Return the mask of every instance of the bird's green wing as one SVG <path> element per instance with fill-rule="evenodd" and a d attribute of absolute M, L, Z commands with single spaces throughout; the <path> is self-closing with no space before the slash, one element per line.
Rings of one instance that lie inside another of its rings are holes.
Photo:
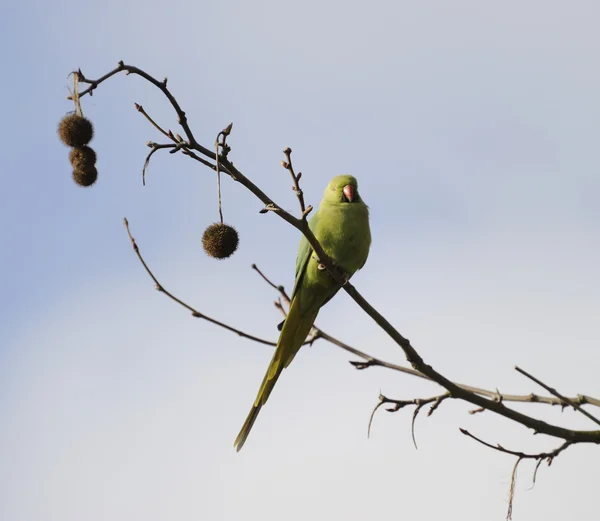
<path fill-rule="evenodd" d="M 293 290 L 290 299 L 293 299 L 300 286 L 313 250 L 305 236 L 302 235 L 297 255 L 296 264 L 295 280 Z M 317 229 L 317 225 L 319 221 L 319 212 L 318 209 L 309 221 L 309 227 L 313 232 Z M 283 327 L 285 320 L 283 320 L 277 325 L 277 329 L 281 331 Z"/>
<path fill-rule="evenodd" d="M 293 298 L 301 282 L 303 276 L 306 270 L 306 267 L 313 250 L 305 236 L 302 235 L 297 255 L 296 264 L 296 268 L 294 288 L 291 297 Z M 309 228 L 314 232 L 317 228 L 319 220 L 319 211 L 318 209 L 309 221 Z"/>

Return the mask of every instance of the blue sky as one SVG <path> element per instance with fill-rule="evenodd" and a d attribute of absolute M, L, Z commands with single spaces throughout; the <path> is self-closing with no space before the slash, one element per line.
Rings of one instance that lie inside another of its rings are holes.
<path fill-rule="evenodd" d="M 262 378 L 272 351 L 199 321 L 156 292 L 130 248 L 121 219 L 127 216 L 144 255 L 163 285 L 202 311 L 260 336 L 276 338 L 275 294 L 249 268 L 255 262 L 273 279 L 291 289 L 298 234 L 274 215 L 259 215 L 260 203 L 241 187 L 224 180 L 224 217 L 240 231 L 240 250 L 226 263 L 205 257 L 200 243 L 204 227 L 218 219 L 213 175 L 182 156 L 156 155 L 143 188 L 140 175 L 148 141 L 161 138 L 132 107 L 138 101 L 160 123 L 176 131 L 176 119 L 160 94 L 137 77 L 116 77 L 83 100 L 84 113 L 95 123 L 99 181 L 91 190 L 80 189 L 71 180 L 67 149 L 57 140 L 56 125 L 72 106 L 66 99 L 70 71 L 78 67 L 91 79 L 106 73 L 121 59 L 168 80 L 201 143 L 212 144 L 217 132 L 233 120 L 233 162 L 277 201 L 294 212 L 297 204 L 280 161 L 282 148 L 290 145 L 309 203 L 317 204 L 329 179 L 337 173 L 354 173 L 370 208 L 373 244 L 368 262 L 354 284 L 416 346 L 427 361 L 454 380 L 509 392 L 541 391 L 512 370 L 516 363 L 564 392 L 599 395 L 597 318 L 600 312 L 600 182 L 597 147 L 600 129 L 599 8 L 596 2 L 369 2 L 172 2 L 107 2 L 77 6 L 60 0 L 50 3 L 26 1 L 0 9 L 3 108 L 2 227 L 0 342 L 0 519 L 11 521 L 175 519 L 428 519 L 454 514 L 464 520 L 503 519 L 513 461 L 461 436 L 459 425 L 494 443 L 530 451 L 552 448 L 556 443 L 488 414 L 470 416 L 466 405 L 451 403 L 417 423 L 418 452 L 410 440 L 410 412 L 376 415 L 371 440 L 366 439 L 367 420 L 380 392 L 400 399 L 435 394 L 435 386 L 383 370 L 354 371 L 346 354 L 322 342 L 302 351 L 281 379 L 241 454 L 231 447 Z M 593 447 L 575 447 L 539 473 L 537 486 L 530 491 L 531 465 L 520 468 L 514 516 L 523 520 L 594 520 L 599 472 Z M 320 313 L 318 326 L 352 345 L 391 361 L 404 362 L 400 349 L 342 292 Z M 575 414 L 531 406 L 519 408 L 572 427 L 594 428 Z"/>

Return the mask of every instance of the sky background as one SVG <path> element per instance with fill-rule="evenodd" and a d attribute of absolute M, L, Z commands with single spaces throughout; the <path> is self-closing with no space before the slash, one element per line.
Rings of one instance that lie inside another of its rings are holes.
<path fill-rule="evenodd" d="M 199 320 L 157 292 L 131 249 L 121 219 L 127 217 L 144 256 L 164 286 L 206 314 L 262 337 L 277 339 L 275 293 L 249 267 L 255 262 L 275 281 L 291 289 L 299 234 L 274 215 L 258 215 L 262 204 L 240 186 L 223 180 L 224 218 L 240 231 L 240 250 L 223 263 L 205 256 L 200 242 L 204 228 L 218 219 L 215 180 L 211 172 L 182 156 L 154 155 L 145 188 L 140 179 L 147 142 L 161 137 L 133 108 L 137 101 L 162 125 L 178 131 L 174 114 L 160 92 L 136 76 L 117 76 L 83 99 L 83 111 L 95 124 L 99 179 L 91 189 L 80 189 L 71 179 L 68 151 L 57 139 L 56 124 L 73 106 L 67 100 L 70 71 L 80 67 L 89 78 L 98 78 L 123 60 L 168 81 L 200 142 L 211 147 L 217 133 L 233 120 L 231 160 L 283 207 L 298 211 L 289 176 L 280 166 L 284 146 L 291 146 L 309 204 L 317 205 L 331 176 L 350 172 L 358 177 L 362 196 L 370 206 L 373 241 L 369 261 L 352 282 L 411 341 L 428 363 L 457 381 L 513 393 L 542 392 L 512 369 L 517 364 L 567 394 L 598 394 L 600 287 L 600 184 L 598 146 L 600 130 L 599 6 L 596 1 L 421 2 L 248 1 L 210 2 L 107 1 L 81 4 L 25 1 L 0 6 L 2 141 L 0 376 L 0 519 L 7 521 L 154 520 L 458 519 L 479 521 L 504 519 L 513 458 L 490 450 L 459 434 L 460 426 L 493 443 L 528 452 L 552 449 L 558 442 L 489 414 L 468 415 L 469 405 L 445 402 L 432 417 L 417 419 L 417 451 L 410 438 L 411 411 L 376 414 L 370 440 L 366 437 L 368 417 L 380 393 L 403 399 L 439 393 L 438 387 L 386 369 L 354 370 L 348 354 L 322 341 L 301 352 L 282 378 L 239 455 L 231 446 L 254 398 L 273 351 Z M 596 447 L 575 446 L 539 472 L 536 486 L 530 491 L 533 463 L 520 466 L 513 517 L 522 521 L 597 520 L 600 455 Z M 403 353 L 343 291 L 319 314 L 318 326 L 341 340 L 389 361 L 404 363 Z M 563 425 L 592 430 L 594 424 L 571 412 L 531 404 L 518 408 Z"/>

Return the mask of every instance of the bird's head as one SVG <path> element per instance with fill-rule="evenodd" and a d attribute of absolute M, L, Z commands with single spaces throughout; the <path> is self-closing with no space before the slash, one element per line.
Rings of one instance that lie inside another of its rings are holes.
<path fill-rule="evenodd" d="M 324 194 L 324 200 L 331 203 L 349 203 L 362 202 L 358 190 L 358 183 L 355 177 L 348 175 L 340 175 L 333 178 L 328 185 Z"/>

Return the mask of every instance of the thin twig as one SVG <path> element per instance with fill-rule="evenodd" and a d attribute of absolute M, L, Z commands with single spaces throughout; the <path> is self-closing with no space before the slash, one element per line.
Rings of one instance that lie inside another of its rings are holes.
<path fill-rule="evenodd" d="M 279 285 L 277 286 L 266 277 L 263 273 L 257 266 L 256 264 L 252 264 L 252 268 L 262 277 L 265 282 L 278 291 L 288 304 L 291 302 L 290 298 L 286 292 L 283 285 Z"/>
<path fill-rule="evenodd" d="M 550 393 L 566 403 L 595 423 L 600 425 L 600 420 L 590 413 L 584 409 L 574 401 L 569 398 L 564 396 L 555 389 L 549 386 L 519 367 L 515 365 L 515 370 L 533 381 L 542 387 Z"/>
<path fill-rule="evenodd" d="M 540 466 L 543 461 L 543 459 L 539 459 L 536 464 L 535 469 L 533 475 L 532 481 L 532 485 L 531 489 L 535 485 L 537 476 L 537 473 Z"/>
<path fill-rule="evenodd" d="M 146 263 L 130 230 L 128 220 L 124 217 L 124 224 L 133 248 L 139 260 L 150 277 L 153 281 L 157 290 L 162 293 L 181 306 L 189 310 L 194 317 L 203 319 L 236 334 L 241 337 L 246 338 L 265 345 L 276 346 L 276 342 L 263 339 L 250 334 L 212 318 L 198 311 L 191 306 L 181 300 L 167 290 L 157 279 Z"/>
<path fill-rule="evenodd" d="M 396 412 L 408 406 L 414 405 L 415 407 L 412 418 L 411 427 L 411 434 L 413 443 L 416 449 L 418 449 L 415 434 L 415 422 L 419 413 L 424 406 L 431 403 L 432 404 L 426 416 L 431 416 L 444 400 L 450 398 L 448 393 L 427 398 L 416 398 L 408 400 L 404 400 L 392 399 L 385 396 L 380 392 L 379 397 L 379 401 L 371 413 L 368 424 L 367 435 L 369 438 L 370 436 L 372 424 L 376 411 L 384 404 L 391 404 L 394 406 L 386 409 L 387 412 Z"/>
<path fill-rule="evenodd" d="M 177 152 L 181 149 L 183 145 L 178 143 L 174 143 L 160 144 L 149 141 L 145 144 L 152 149 L 150 151 L 145 159 L 142 171 L 142 178 L 143 184 L 145 187 L 146 179 L 146 172 L 150 162 L 151 157 L 159 150 L 170 149 L 170 154 Z"/>
<path fill-rule="evenodd" d="M 216 165 L 200 157 L 190 150 L 186 145 L 181 148 L 181 152 L 185 155 L 197 161 L 215 171 L 216 171 Z"/>
<path fill-rule="evenodd" d="M 367 434 L 367 438 L 370 438 L 371 428 L 374 417 L 375 414 L 380 407 L 385 403 L 384 399 L 385 397 L 380 393 L 379 397 L 379 401 L 374 408 L 371 413 L 368 424 Z"/>
<path fill-rule="evenodd" d="M 310 209 L 307 213 L 307 209 L 305 206 L 304 195 L 299 183 L 303 173 L 299 172 L 296 176 L 293 166 L 291 156 L 293 150 L 289 147 L 285 147 L 284 151 L 283 151 L 286 157 L 286 161 L 282 161 L 282 165 L 290 174 L 293 180 L 294 185 L 293 189 L 298 199 L 300 207 L 301 213 L 301 218 L 304 220 L 310 211 Z"/>
<path fill-rule="evenodd" d="M 413 443 L 414 446 L 416 450 L 418 450 L 418 446 L 416 441 L 415 432 L 415 427 L 416 419 L 420 411 L 424 404 L 422 403 L 418 403 L 413 412 L 413 414 L 411 424 L 411 435 Z"/>
<path fill-rule="evenodd" d="M 199 145 L 195 139 L 187 120 L 186 115 L 175 98 L 171 93 L 167 87 L 167 79 L 160 81 L 142 70 L 134 66 L 124 64 L 121 60 L 117 67 L 97 80 L 91 80 L 85 77 L 80 70 L 76 71 L 80 82 L 89 84 L 91 86 L 79 93 L 79 98 L 88 94 L 92 95 L 93 91 L 103 82 L 120 72 L 125 71 L 129 74 L 139 75 L 162 91 L 173 107 L 178 116 L 178 121 L 185 133 L 191 146 L 210 158 L 214 160 L 215 158 L 210 150 Z"/>
<path fill-rule="evenodd" d="M 519 451 L 510 450 L 505 448 L 499 444 L 494 445 L 483 440 L 474 435 L 467 430 L 459 427 L 461 433 L 477 441 L 483 445 L 494 450 L 507 454 L 515 456 L 522 459 L 553 459 L 570 446 L 579 442 L 575 442 L 567 440 L 553 451 L 536 453 L 526 453 Z"/>
<path fill-rule="evenodd" d="M 542 461 L 546 461 L 549 467 L 555 457 L 572 445 L 577 442 L 568 441 L 568 440 L 552 451 L 548 452 L 542 452 L 533 454 L 510 450 L 505 448 L 499 444 L 494 445 L 483 440 L 472 434 L 465 429 L 459 428 L 461 433 L 473 439 L 488 448 L 510 455 L 515 456 L 517 459 L 512 471 L 509 491 L 508 508 L 506 520 L 512 519 L 513 503 L 516 484 L 516 474 L 519 463 L 524 459 L 533 459 L 537 461 L 533 476 L 533 484 L 535 484 L 538 469 Z"/>
<path fill-rule="evenodd" d="M 173 140 L 173 141 L 177 142 L 175 136 L 171 133 L 166 131 L 158 124 L 151 117 L 144 109 L 143 106 L 137 103 L 134 103 L 136 110 L 142 114 L 151 124 L 153 126 L 168 138 Z"/>

